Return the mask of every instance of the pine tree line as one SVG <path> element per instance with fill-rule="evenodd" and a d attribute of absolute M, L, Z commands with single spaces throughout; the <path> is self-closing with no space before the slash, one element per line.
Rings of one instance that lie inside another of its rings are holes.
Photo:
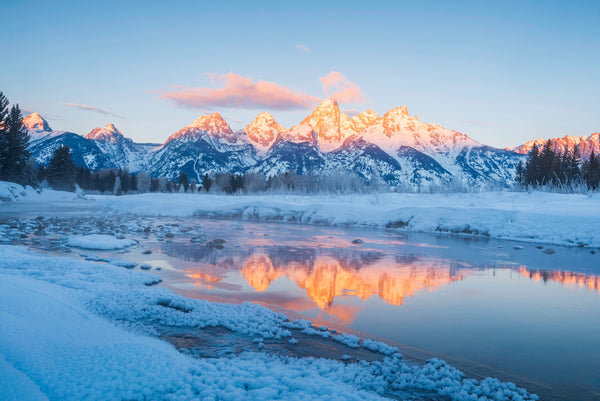
<path fill-rule="evenodd" d="M 519 186 L 528 187 L 551 187 L 572 188 L 581 185 L 585 185 L 589 189 L 598 189 L 600 185 L 600 158 L 592 151 L 589 159 L 582 163 L 579 147 L 576 146 L 572 149 L 568 149 L 563 153 L 559 153 L 553 150 L 552 142 L 549 139 L 541 149 L 535 144 L 528 155 L 525 165 L 520 161 L 517 167 L 515 181 Z"/>
<path fill-rule="evenodd" d="M 30 154 L 28 150 L 29 135 L 25 127 L 22 122 L 23 118 L 21 111 L 18 105 L 14 105 L 9 108 L 9 102 L 2 92 L 0 92 L 0 180 L 5 181 L 10 181 L 25 184 L 31 184 L 34 179 L 31 172 Z"/>

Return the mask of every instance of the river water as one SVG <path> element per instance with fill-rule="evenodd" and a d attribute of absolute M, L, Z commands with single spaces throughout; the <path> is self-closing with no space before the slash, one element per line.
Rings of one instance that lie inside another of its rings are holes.
<path fill-rule="evenodd" d="M 67 255 L 77 258 L 116 258 L 123 260 L 152 266 L 150 272 L 161 276 L 163 285 L 185 296 L 224 302 L 255 302 L 297 318 L 303 317 L 339 330 L 354 332 L 398 344 L 404 354 L 421 359 L 437 356 L 475 376 L 491 376 L 513 381 L 541 395 L 543 399 L 600 400 L 600 253 L 586 248 L 571 248 L 470 237 L 441 236 L 385 230 L 347 229 L 299 225 L 182 218 L 146 218 L 123 215 L 90 216 L 60 213 L 52 218 L 46 217 L 0 215 L 4 242 L 25 244 L 44 253 Z M 67 236 L 87 232 L 105 232 L 139 240 L 139 245 L 121 251 L 92 251 L 72 249 L 65 245 Z"/>

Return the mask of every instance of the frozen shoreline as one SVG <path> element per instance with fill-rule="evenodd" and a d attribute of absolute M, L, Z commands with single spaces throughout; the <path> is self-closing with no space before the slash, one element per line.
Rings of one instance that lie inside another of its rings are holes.
<path fill-rule="evenodd" d="M 571 194 L 499 192 L 486 192 L 470 194 L 399 194 L 333 195 L 302 196 L 292 195 L 251 195 L 243 196 L 168 194 L 147 194 L 116 197 L 112 196 L 88 196 L 94 201 L 94 207 L 117 212 L 143 215 L 188 216 L 282 222 L 350 227 L 389 228 L 413 231 L 489 236 L 495 238 L 560 245 L 600 247 L 600 195 L 595 194 L 591 196 Z"/>
<path fill-rule="evenodd" d="M 38 207 L 42 213 L 56 207 L 74 211 L 87 209 L 91 212 L 113 212 L 149 216 L 196 217 L 265 221 L 347 227 L 385 228 L 420 232 L 477 235 L 501 239 L 570 246 L 600 247 L 600 192 L 589 195 L 536 192 L 510 192 L 504 191 L 473 193 L 435 194 L 417 194 L 395 193 L 339 195 L 243 195 L 177 194 L 152 193 L 118 196 L 108 195 L 86 195 L 49 190 L 39 191 L 12 183 L 0 182 L 0 212 L 9 210 L 34 212 Z"/>
<path fill-rule="evenodd" d="M 37 208 L 51 211 L 53 206 L 74 210 L 87 208 L 91 213 L 103 211 L 151 216 L 193 216 L 209 218 L 235 219 L 350 227 L 386 228 L 420 232 L 478 235 L 501 239 L 569 246 L 600 247 L 600 192 L 589 195 L 536 192 L 496 192 L 437 194 L 416 194 L 396 193 L 341 195 L 241 195 L 173 194 L 154 193 L 118 196 L 108 195 L 88 195 L 84 197 L 73 193 L 45 190 L 39 193 L 29 187 L 25 189 L 16 184 L 0 182 L 0 209 L 31 212 Z"/>
<path fill-rule="evenodd" d="M 198 359 L 179 353 L 172 346 L 155 338 L 152 327 L 157 324 L 198 329 L 221 326 L 236 333 L 253 338 L 291 340 L 290 329 L 301 329 L 309 335 L 324 336 L 325 332 L 304 321 L 290 321 L 283 315 L 254 304 L 230 305 L 185 298 L 166 289 L 147 286 L 156 276 L 109 265 L 78 261 L 70 258 L 43 256 L 22 247 L 0 246 L 3 257 L 0 263 L 0 314 L 3 323 L 0 328 L 3 341 L 0 345 L 0 376 L 14 385 L 2 387 L 7 399 L 15 399 L 31 390 L 32 399 L 78 399 L 87 397 L 106 399 L 194 399 L 228 397 L 239 399 L 376 399 L 386 396 L 402 398 L 427 394 L 446 395 L 455 400 L 493 399 L 503 393 L 509 400 L 538 399 L 512 384 L 488 378 L 480 381 L 465 378 L 458 370 L 436 359 L 424 365 L 407 362 L 392 349 L 371 341 L 359 342 L 355 336 L 342 335 L 339 341 L 351 347 L 358 346 L 378 350 L 384 354 L 381 361 L 350 363 L 324 359 L 279 357 L 259 352 L 242 354 L 236 357 Z"/>

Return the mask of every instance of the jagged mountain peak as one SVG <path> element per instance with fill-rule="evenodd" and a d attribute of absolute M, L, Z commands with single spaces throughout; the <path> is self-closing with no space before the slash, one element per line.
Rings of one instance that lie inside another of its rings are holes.
<path fill-rule="evenodd" d="M 52 130 L 47 122 L 38 112 L 34 112 L 23 119 L 23 123 L 27 129 L 27 130 L 32 131 L 44 131 L 51 132 Z"/>
<path fill-rule="evenodd" d="M 123 134 L 111 123 L 109 123 L 103 128 L 97 127 L 84 136 L 84 138 L 94 140 L 101 141 L 110 142 L 114 143 L 121 142 L 124 138 Z"/>
<path fill-rule="evenodd" d="M 307 117 L 300 123 L 310 125 L 318 135 L 318 142 L 321 150 L 327 152 L 335 149 L 340 146 L 347 137 L 356 133 L 353 128 L 350 118 L 345 114 L 340 111 L 338 103 L 334 98 L 329 98 L 324 101 Z"/>
<path fill-rule="evenodd" d="M 352 127 L 355 132 L 359 132 L 370 126 L 376 122 L 381 118 L 377 113 L 370 109 L 367 110 L 351 118 Z"/>
<path fill-rule="evenodd" d="M 237 138 L 229 125 L 219 113 L 215 112 L 209 115 L 204 115 L 199 117 L 191 124 L 179 130 L 169 137 L 165 143 L 166 144 L 173 140 L 181 138 L 190 139 L 198 138 L 205 134 L 218 138 L 222 138 L 229 142 L 233 143 L 237 142 Z"/>
<path fill-rule="evenodd" d="M 297 125 L 290 128 L 290 130 L 281 132 L 277 137 L 277 141 L 278 140 L 293 142 L 299 143 L 302 142 L 310 142 L 316 145 L 317 141 L 317 133 L 311 125 L 305 123 L 301 123 Z"/>
<path fill-rule="evenodd" d="M 228 125 L 222 116 L 217 112 L 215 112 L 209 115 L 205 115 L 201 116 L 194 121 L 190 126 L 201 128 L 204 128 L 211 125 L 223 125 Z"/>
<path fill-rule="evenodd" d="M 577 136 L 565 135 L 564 137 L 547 139 L 543 138 L 538 138 L 532 141 L 529 141 L 521 145 L 514 148 L 513 151 L 522 154 L 527 154 L 534 146 L 538 146 L 540 148 L 546 145 L 547 141 L 549 140 L 554 151 L 561 153 L 571 150 L 575 147 L 578 147 L 581 157 L 585 159 L 589 158 L 592 151 L 596 154 L 600 154 L 600 134 L 596 133 L 587 136 Z"/>
<path fill-rule="evenodd" d="M 244 129 L 250 141 L 256 146 L 265 149 L 269 147 L 275 140 L 280 133 L 286 131 L 284 127 L 278 123 L 270 113 L 266 112 L 262 112 Z"/>
<path fill-rule="evenodd" d="M 393 119 L 405 119 L 410 118 L 410 115 L 408 111 L 407 106 L 399 106 L 401 107 L 396 107 L 390 110 L 384 114 L 383 118 L 388 120 Z"/>

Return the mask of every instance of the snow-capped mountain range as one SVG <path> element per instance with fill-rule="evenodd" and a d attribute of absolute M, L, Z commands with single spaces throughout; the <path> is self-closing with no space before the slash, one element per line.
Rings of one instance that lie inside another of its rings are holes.
<path fill-rule="evenodd" d="M 580 155 L 583 159 L 589 159 L 591 153 L 593 150 L 596 156 L 600 155 L 600 133 L 594 133 L 589 136 L 569 136 L 569 135 L 559 138 L 554 138 L 550 139 L 554 151 L 558 153 L 565 153 L 568 149 L 572 151 L 575 147 L 579 147 Z M 527 154 L 536 145 L 540 150 L 547 143 L 547 139 L 539 138 L 533 141 L 529 141 L 513 149 L 513 151 L 522 154 Z"/>
<path fill-rule="evenodd" d="M 165 176 L 175 180 L 183 170 L 190 178 L 199 181 L 206 174 L 257 172 L 270 176 L 292 170 L 299 174 L 319 175 L 350 174 L 358 176 L 366 182 L 383 181 L 392 186 L 406 186 L 413 187 L 449 183 L 455 178 L 471 185 L 493 184 L 506 187 L 512 183 L 516 166 L 524 157 L 516 152 L 485 146 L 459 132 L 447 129 L 439 125 L 421 122 L 416 116 L 411 116 L 405 106 L 393 109 L 381 116 L 370 109 L 351 118 L 342 112 L 334 99 L 327 99 L 299 124 L 288 129 L 277 123 L 271 114 L 262 112 L 242 130 L 235 132 L 218 113 L 200 117 L 191 124 L 175 132 L 162 144 L 138 144 L 125 137 L 112 123 L 103 128 L 96 128 L 84 136 L 68 132 L 52 131 L 48 124 L 38 113 L 25 117 L 24 122 L 32 137 L 30 150 L 38 162 L 47 163 L 55 149 L 62 144 L 68 145 L 73 151 L 75 162 L 91 169 L 104 168 L 127 168 L 132 172 L 145 170 L 156 176 Z"/>

